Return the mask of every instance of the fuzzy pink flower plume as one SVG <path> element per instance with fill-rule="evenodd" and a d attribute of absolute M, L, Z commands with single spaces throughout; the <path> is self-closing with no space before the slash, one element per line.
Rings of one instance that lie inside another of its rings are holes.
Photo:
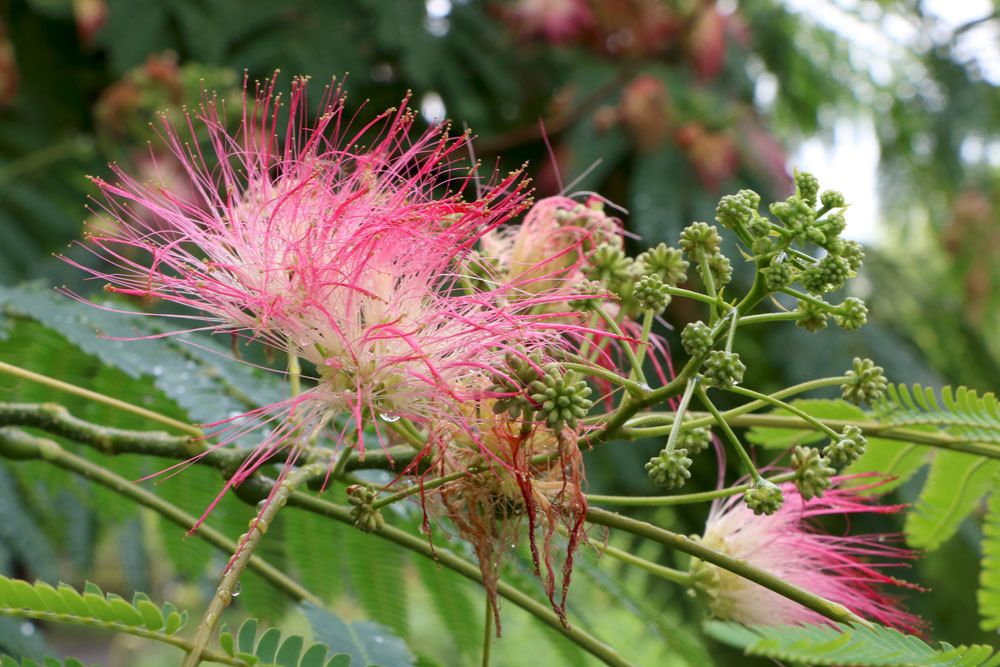
<path fill-rule="evenodd" d="M 556 349 L 578 330 L 573 314 L 551 308 L 573 296 L 557 279 L 535 290 L 531 282 L 552 277 L 544 269 L 508 282 L 493 279 L 489 264 L 472 251 L 477 242 L 528 206 L 524 180 L 516 173 L 478 185 L 475 172 L 455 156 L 466 148 L 467 136 L 450 137 L 445 126 L 434 126 L 413 138 L 415 117 L 403 104 L 360 126 L 346 115 L 341 88 L 327 88 L 317 122 L 310 124 L 305 80 L 296 80 L 284 106 L 273 82 L 257 86 L 254 97 L 245 93 L 237 131 L 230 132 L 223 101 L 206 100 L 181 133 L 164 120 L 163 137 L 184 170 L 183 188 L 139 181 L 116 167 L 117 183 L 94 179 L 105 196 L 105 226 L 113 231 L 90 234 L 88 246 L 112 268 L 79 267 L 108 283 L 107 290 L 130 297 L 159 299 L 189 308 L 197 329 L 259 342 L 314 363 L 319 375 L 315 387 L 278 405 L 261 407 L 253 416 L 278 424 L 230 483 L 236 485 L 279 450 L 318 433 L 332 414 L 348 414 L 353 429 L 403 416 L 429 427 L 463 420 L 458 404 L 483 395 L 492 369 L 501 368 L 504 354 Z M 460 289 L 473 276 L 487 286 L 477 290 Z M 472 199 L 464 195 L 477 184 L 485 193 Z M 226 427 L 233 439 L 241 428 L 235 421 Z"/>
<path fill-rule="evenodd" d="M 849 535 L 831 535 L 815 525 L 815 519 L 827 516 L 849 517 L 864 514 L 890 514 L 901 510 L 902 506 L 881 506 L 873 503 L 869 494 L 878 483 L 849 487 L 838 486 L 847 478 L 833 478 L 835 486 L 819 497 L 806 502 L 791 483 L 781 486 L 786 501 L 775 514 L 765 517 L 755 517 L 738 495 L 715 503 L 710 513 L 703 538 L 705 544 L 829 600 L 842 604 L 856 614 L 882 624 L 910 631 L 919 631 L 924 625 L 922 619 L 904 610 L 896 599 L 881 590 L 883 586 L 917 587 L 884 574 L 883 569 L 905 566 L 903 562 L 915 558 L 914 552 L 890 544 L 892 536 L 879 534 Z M 706 595 L 711 611 L 718 617 L 750 625 L 813 624 L 829 622 L 824 617 L 768 589 L 736 575 L 699 561 L 694 568 L 697 589 Z"/>

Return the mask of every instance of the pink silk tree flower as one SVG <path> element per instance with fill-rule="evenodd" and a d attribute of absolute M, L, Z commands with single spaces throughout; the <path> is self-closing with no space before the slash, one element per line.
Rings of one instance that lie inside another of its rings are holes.
<path fill-rule="evenodd" d="M 593 27 L 594 19 L 586 0 L 518 0 L 507 12 L 509 20 L 524 37 L 541 37 L 555 44 L 570 42 L 579 37 Z"/>
<path fill-rule="evenodd" d="M 167 301 L 190 309 L 193 328 L 259 342 L 313 363 L 318 370 L 317 386 L 284 402 L 251 412 L 257 422 L 277 422 L 263 443 L 228 485 L 238 484 L 278 451 L 319 433 L 332 414 L 350 414 L 354 427 L 406 417 L 429 426 L 463 421 L 456 405 L 480 396 L 505 354 L 556 349 L 581 334 L 572 312 L 552 312 L 548 304 L 565 302 L 573 293 L 558 281 L 533 290 L 533 277 L 506 282 L 496 278 L 474 250 L 479 240 L 527 207 L 526 182 L 515 172 L 481 186 L 474 171 L 455 156 L 466 147 L 468 136 L 451 137 L 441 124 L 413 137 L 414 115 L 404 103 L 356 129 L 345 113 L 341 88 L 327 89 L 317 121 L 309 123 L 305 80 L 295 80 L 287 104 L 283 105 L 273 82 L 257 86 L 254 97 L 245 93 L 237 130 L 230 132 L 224 103 L 208 99 L 180 132 L 164 120 L 163 137 L 186 174 L 183 188 L 139 181 L 115 167 L 117 183 L 94 179 L 106 199 L 102 207 L 112 232 L 90 234 L 88 247 L 107 264 L 97 269 L 76 265 L 108 283 L 106 290 L 132 297 Z M 243 420 L 226 420 L 224 444 L 249 428 Z M 465 290 L 471 276 L 488 276 L 483 289 Z M 473 185 L 484 193 L 474 198 L 464 196 Z"/>
<path fill-rule="evenodd" d="M 713 503 L 702 540 L 706 545 L 750 564 L 795 585 L 846 607 L 856 614 L 879 623 L 909 631 L 921 631 L 924 621 L 902 608 L 896 599 L 882 590 L 883 586 L 896 586 L 920 590 L 917 586 L 883 574 L 884 569 L 905 566 L 905 562 L 916 557 L 914 552 L 890 544 L 895 536 L 881 534 L 835 535 L 823 531 L 814 520 L 826 516 L 849 518 L 854 515 L 896 513 L 902 505 L 887 506 L 874 504 L 869 494 L 879 483 L 848 487 L 839 486 L 846 478 L 833 478 L 834 486 L 820 497 L 805 501 L 792 484 L 782 485 L 785 502 L 774 515 L 755 517 L 738 495 Z M 696 579 L 695 588 L 705 596 L 713 615 L 749 625 L 810 624 L 829 622 L 825 617 L 764 587 L 702 561 L 697 561 L 692 569 Z"/>

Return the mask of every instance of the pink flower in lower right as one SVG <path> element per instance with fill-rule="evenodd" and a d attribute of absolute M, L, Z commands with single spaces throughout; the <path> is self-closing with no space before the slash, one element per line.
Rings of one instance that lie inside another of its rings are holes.
<path fill-rule="evenodd" d="M 831 478 L 835 485 L 822 496 L 805 501 L 793 484 L 781 485 L 785 500 L 780 510 L 770 516 L 756 517 L 738 495 L 713 503 L 702 540 L 705 545 L 766 571 L 788 582 L 846 607 L 859 616 L 909 632 L 921 632 L 926 624 L 920 617 L 905 611 L 897 598 L 884 591 L 887 586 L 921 590 L 919 586 L 888 576 L 883 570 L 901 567 L 918 555 L 913 551 L 893 545 L 899 536 L 887 534 L 835 535 L 823 531 L 816 519 L 829 516 L 843 516 L 849 524 L 853 515 L 897 513 L 904 505 L 875 505 L 873 493 L 881 483 L 877 481 L 859 484 L 858 476 Z M 749 625 L 816 624 L 830 621 L 819 614 L 760 585 L 703 561 L 696 561 L 692 566 L 697 591 L 703 595 L 715 616 Z"/>

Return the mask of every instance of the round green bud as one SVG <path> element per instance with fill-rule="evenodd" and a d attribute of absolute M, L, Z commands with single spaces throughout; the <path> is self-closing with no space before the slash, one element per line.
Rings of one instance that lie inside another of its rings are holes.
<path fill-rule="evenodd" d="M 750 488 L 744 492 L 744 500 L 748 508 L 756 515 L 771 515 L 778 511 L 783 503 L 783 495 L 779 486 L 765 480 L 760 479 Z"/>
<path fill-rule="evenodd" d="M 682 231 L 680 237 L 680 245 L 683 251 L 692 257 L 697 257 L 699 250 L 703 250 L 706 254 L 710 255 L 719 251 L 721 239 L 715 226 L 702 222 L 694 222 Z"/>
<path fill-rule="evenodd" d="M 683 428 L 678 435 L 677 447 L 685 449 L 691 455 L 697 455 L 706 449 L 711 442 L 711 430 L 707 427 L 698 427 L 696 428 Z"/>
<path fill-rule="evenodd" d="M 741 224 L 745 224 L 749 221 L 753 211 L 747 207 L 743 198 L 739 195 L 726 195 L 720 199 L 716 209 L 716 220 L 725 227 L 732 228 Z"/>
<path fill-rule="evenodd" d="M 771 204 L 770 208 L 771 212 L 789 227 L 799 233 L 803 232 L 805 229 L 815 221 L 816 213 L 812 207 L 800 197 L 796 196 L 792 196 L 783 202 L 778 202 Z"/>
<path fill-rule="evenodd" d="M 796 311 L 799 316 L 796 322 L 796 326 L 803 328 L 812 333 L 816 332 L 827 327 L 828 310 L 824 308 L 807 301 L 799 300 Z"/>
<path fill-rule="evenodd" d="M 708 267 L 711 271 L 717 288 L 728 284 L 732 281 L 732 267 L 729 259 L 720 253 L 714 253 L 707 257 Z"/>
<path fill-rule="evenodd" d="M 742 189 L 737 194 L 738 197 L 742 198 L 745 206 L 752 211 L 757 211 L 761 202 L 761 196 L 756 192 L 749 189 Z"/>
<path fill-rule="evenodd" d="M 608 296 L 608 290 L 599 282 L 588 280 L 584 280 L 575 287 L 576 297 L 568 302 L 570 308 L 579 312 L 592 312 L 599 309 L 603 300 L 602 296 Z"/>
<path fill-rule="evenodd" d="M 810 206 L 814 206 L 816 202 L 816 198 L 819 191 L 819 181 L 813 174 L 806 172 L 801 172 L 796 169 L 794 172 L 794 179 L 798 196 Z"/>
<path fill-rule="evenodd" d="M 492 384 L 486 391 L 494 395 L 498 395 L 493 405 L 493 413 L 500 414 L 506 412 L 515 420 L 523 414 L 528 415 L 534 410 L 524 390 L 532 383 L 542 378 L 539 369 L 542 365 L 541 353 L 535 352 L 529 356 L 520 351 L 505 353 L 503 372 L 494 372 L 491 377 Z"/>
<path fill-rule="evenodd" d="M 846 372 L 847 381 L 841 385 L 843 399 L 856 404 L 865 402 L 872 404 L 880 399 L 887 388 L 888 382 L 884 374 L 884 369 L 869 359 L 856 358 L 853 361 L 852 369 Z"/>
<path fill-rule="evenodd" d="M 866 451 L 867 443 L 859 427 L 852 425 L 848 425 L 844 429 L 839 439 L 830 442 L 823 450 L 823 454 L 830 464 L 838 468 L 846 467 L 861 457 Z"/>
<path fill-rule="evenodd" d="M 865 304 L 861 299 L 854 297 L 849 297 L 836 308 L 833 314 L 834 319 L 838 326 L 846 330 L 852 331 L 857 330 L 866 323 L 868 310 Z"/>
<path fill-rule="evenodd" d="M 805 289 L 812 294 L 821 294 L 825 292 L 828 284 L 826 277 L 818 265 L 801 272 L 799 280 Z"/>
<path fill-rule="evenodd" d="M 747 225 L 747 229 L 751 235 L 758 239 L 762 239 L 768 237 L 771 232 L 771 226 L 768 220 L 759 216 L 754 216 Z"/>
<path fill-rule="evenodd" d="M 840 236 L 846 227 L 846 219 L 843 213 L 839 212 L 835 213 L 831 213 L 824 218 L 822 225 L 828 237 L 832 238 Z"/>
<path fill-rule="evenodd" d="M 653 457 L 644 465 L 650 479 L 656 484 L 672 489 L 681 487 L 691 475 L 689 470 L 693 460 L 687 457 L 687 450 L 680 448 L 672 451 L 664 449 L 656 456 Z"/>
<path fill-rule="evenodd" d="M 827 237 L 821 228 L 815 225 L 805 228 L 803 235 L 806 241 L 818 245 L 822 245 L 826 243 Z"/>
<path fill-rule="evenodd" d="M 840 256 L 848 261 L 851 271 L 855 273 L 860 270 L 864 259 L 864 253 L 862 245 L 855 241 L 849 240 L 844 242 L 844 248 Z"/>
<path fill-rule="evenodd" d="M 661 313 L 669 303 L 671 299 L 668 288 L 656 274 L 644 275 L 635 283 L 634 292 L 634 297 L 642 310 L 651 311 L 655 314 Z"/>
<path fill-rule="evenodd" d="M 675 286 L 684 282 L 687 278 L 686 274 L 689 264 L 684 258 L 681 250 L 661 243 L 655 247 L 645 251 L 636 258 L 636 262 L 639 266 L 642 274 L 655 274 L 667 285 Z"/>
<path fill-rule="evenodd" d="M 833 190 L 826 190 L 820 196 L 820 201 L 823 207 L 830 209 L 835 208 L 841 208 L 846 205 L 844 197 L 841 192 Z"/>
<path fill-rule="evenodd" d="M 798 446 L 793 450 L 791 459 L 795 474 L 794 482 L 801 496 L 806 500 L 810 500 L 815 497 L 821 497 L 824 491 L 830 488 L 832 483 L 830 478 L 836 473 L 835 469 L 829 466 L 828 461 L 820 455 L 819 451 L 813 448 Z"/>
<path fill-rule="evenodd" d="M 384 519 L 380 511 L 372 507 L 377 492 L 369 487 L 360 484 L 347 487 L 348 501 L 351 506 L 350 514 L 354 522 L 355 527 L 364 532 L 371 533 L 380 530 L 384 525 Z"/>
<path fill-rule="evenodd" d="M 684 349 L 691 357 L 706 355 L 713 345 L 713 338 L 711 329 L 703 322 L 698 321 L 687 324 L 681 334 L 681 342 Z"/>
<path fill-rule="evenodd" d="M 586 272 L 588 278 L 613 288 L 621 282 L 629 279 L 632 265 L 632 260 L 627 257 L 622 249 L 607 243 L 603 243 L 597 247 L 588 260 Z"/>
<path fill-rule="evenodd" d="M 774 251 L 775 245 L 774 240 L 769 237 L 756 237 L 752 239 L 751 250 L 756 257 L 765 256 L 770 254 Z"/>
<path fill-rule="evenodd" d="M 848 279 L 853 276 L 849 261 L 841 256 L 829 254 L 820 261 L 817 266 L 821 278 L 824 282 L 825 291 L 833 291 L 838 290 L 844 287 Z"/>
<path fill-rule="evenodd" d="M 593 392 L 584 379 L 580 379 L 572 370 L 563 375 L 556 366 L 551 365 L 546 368 L 546 375 L 539 380 L 532 382 L 529 388 L 532 393 L 530 397 L 535 405 L 536 416 L 544 420 L 549 428 L 557 432 L 562 430 L 565 425 L 575 429 L 578 425 L 578 420 L 586 415 L 593 405 L 593 401 L 586 398 Z"/>
<path fill-rule="evenodd" d="M 741 384 L 746 368 L 740 359 L 739 354 L 720 350 L 711 350 L 708 355 L 702 368 L 703 381 L 708 385 L 723 388 Z"/>
<path fill-rule="evenodd" d="M 796 280 L 797 276 L 797 269 L 789 262 L 772 263 L 768 268 L 762 270 L 765 278 L 765 284 L 768 290 L 772 292 L 776 292 L 788 286 Z"/>

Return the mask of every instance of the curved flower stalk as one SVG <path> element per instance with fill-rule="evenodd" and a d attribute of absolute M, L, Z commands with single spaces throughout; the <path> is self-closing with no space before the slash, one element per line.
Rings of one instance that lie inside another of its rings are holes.
<path fill-rule="evenodd" d="M 826 599 L 843 605 L 858 615 L 886 625 L 917 632 L 925 625 L 921 619 L 902 608 L 896 599 L 882 590 L 883 586 L 918 587 L 887 575 L 881 570 L 902 566 L 917 555 L 913 552 L 890 544 L 894 536 L 883 534 L 831 535 L 815 524 L 817 519 L 829 516 L 849 517 L 860 514 L 891 514 L 903 509 L 902 505 L 874 505 L 867 494 L 880 483 L 848 487 L 838 486 L 848 477 L 834 477 L 834 487 L 819 497 L 806 501 L 793 484 L 781 485 L 785 503 L 771 516 L 758 517 L 736 496 L 713 503 L 702 540 L 706 545 L 746 562 Z M 694 561 L 692 567 L 696 589 L 705 596 L 713 615 L 747 624 L 815 624 L 829 621 L 820 615 L 755 583 L 701 561 Z"/>
<path fill-rule="evenodd" d="M 412 140 L 414 117 L 404 103 L 355 130 L 345 114 L 342 89 L 328 88 L 316 123 L 307 123 L 306 81 L 296 79 L 284 111 L 273 82 L 258 86 L 254 97 L 244 94 L 242 117 L 237 132 L 227 130 L 224 104 L 209 99 L 188 122 L 189 140 L 164 120 L 164 138 L 183 166 L 190 191 L 141 182 L 116 169 L 117 184 L 95 179 L 106 198 L 103 211 L 115 220 L 112 233 L 90 235 L 90 247 L 111 269 L 84 269 L 108 283 L 107 290 L 133 297 L 162 299 L 191 309 L 201 329 L 257 341 L 313 363 L 320 374 L 315 387 L 289 400 L 251 413 L 258 421 L 277 422 L 272 433 L 229 483 L 236 485 L 287 444 L 291 435 L 314 436 L 333 413 L 351 414 L 354 427 L 405 417 L 432 428 L 464 427 L 460 405 L 483 395 L 491 375 L 508 353 L 545 352 L 566 345 L 569 335 L 582 335 L 577 314 L 548 307 L 574 297 L 569 283 L 532 269 L 518 279 L 504 281 L 472 250 L 477 243 L 527 206 L 526 183 L 516 172 L 491 183 L 477 199 L 463 197 L 476 174 L 460 164 L 454 152 L 464 149 L 466 136 L 450 137 L 445 126 L 434 126 Z M 487 276 L 483 290 L 463 288 L 473 276 Z M 246 429 L 227 419 L 227 442 Z M 199 137 L 206 137 L 210 151 L 200 149 Z"/>

